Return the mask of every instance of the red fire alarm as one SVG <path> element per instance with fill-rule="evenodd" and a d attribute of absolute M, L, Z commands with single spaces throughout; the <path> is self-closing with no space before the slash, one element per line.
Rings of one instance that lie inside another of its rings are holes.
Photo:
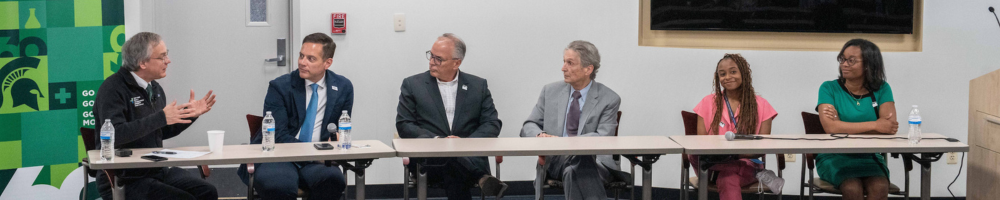
<path fill-rule="evenodd" d="M 333 13 L 331 14 L 332 30 L 332 34 L 345 34 L 346 32 L 346 13 Z"/>

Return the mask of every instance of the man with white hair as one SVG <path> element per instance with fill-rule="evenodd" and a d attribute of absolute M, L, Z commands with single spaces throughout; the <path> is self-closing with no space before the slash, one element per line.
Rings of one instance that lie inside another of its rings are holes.
<path fill-rule="evenodd" d="M 596 47 L 590 42 L 579 40 L 570 43 L 564 50 L 562 70 L 565 80 L 552 83 L 544 86 L 536 105 L 521 129 L 521 137 L 581 137 L 614 136 L 617 125 L 617 115 L 621 99 L 613 90 L 594 80 L 600 66 L 600 56 Z M 612 172 L 618 173 L 620 171 L 610 155 L 565 155 L 563 156 L 544 156 L 544 165 L 542 170 L 546 170 L 547 177 L 536 177 L 535 184 L 537 189 L 548 178 L 562 180 L 566 199 L 607 199 L 604 184 L 612 180 Z M 543 191 L 536 191 L 536 197 L 540 197 Z"/>
<path fill-rule="evenodd" d="M 464 42 L 453 34 L 447 33 L 438 38 L 426 55 L 429 61 L 429 71 L 408 77 L 403 81 L 397 109 L 396 128 L 401 138 L 495 138 L 499 135 L 501 124 L 485 79 L 458 70 L 465 57 L 466 47 Z M 452 157 L 450 158 L 437 158 L 415 159 L 408 165 L 414 173 L 427 173 L 428 183 L 436 183 L 443 186 L 449 199 L 471 199 L 470 187 L 478 183 L 484 195 L 501 197 L 507 185 L 490 175 L 489 163 L 486 157 Z M 415 162 L 425 167 L 419 171 L 414 166 Z"/>

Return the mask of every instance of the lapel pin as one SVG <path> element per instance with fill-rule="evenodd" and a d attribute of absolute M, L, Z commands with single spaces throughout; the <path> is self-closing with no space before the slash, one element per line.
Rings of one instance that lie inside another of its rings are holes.
<path fill-rule="evenodd" d="M 337 89 L 340 89 L 336 86 L 332 86 L 331 89 L 335 91 L 340 91 Z"/>
<path fill-rule="evenodd" d="M 465 90 L 467 90 L 468 86 L 467 88 L 467 85 L 462 85 L 462 89 Z"/>

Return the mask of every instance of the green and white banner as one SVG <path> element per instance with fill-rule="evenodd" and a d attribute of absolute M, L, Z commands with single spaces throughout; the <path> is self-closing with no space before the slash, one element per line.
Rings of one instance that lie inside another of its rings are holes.
<path fill-rule="evenodd" d="M 86 155 L 79 127 L 93 128 L 95 122 L 92 111 L 96 91 L 104 79 L 119 69 L 121 62 L 121 46 L 125 41 L 123 0 L 0 0 L 0 87 L 0 172 L 0 200 L 11 199 L 78 199 L 83 187 L 83 170 L 78 164 Z M 91 187 L 87 200 L 96 198 L 96 187 Z"/>

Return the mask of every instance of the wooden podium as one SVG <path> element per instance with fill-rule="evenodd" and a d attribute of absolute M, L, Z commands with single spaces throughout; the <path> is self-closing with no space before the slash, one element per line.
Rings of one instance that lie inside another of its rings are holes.
<path fill-rule="evenodd" d="M 1000 175 L 1000 140 L 1000 70 L 997 70 L 970 81 L 969 124 L 969 131 L 968 140 L 970 148 L 967 184 L 967 198 L 975 200 L 995 199 L 1000 196 Z"/>

